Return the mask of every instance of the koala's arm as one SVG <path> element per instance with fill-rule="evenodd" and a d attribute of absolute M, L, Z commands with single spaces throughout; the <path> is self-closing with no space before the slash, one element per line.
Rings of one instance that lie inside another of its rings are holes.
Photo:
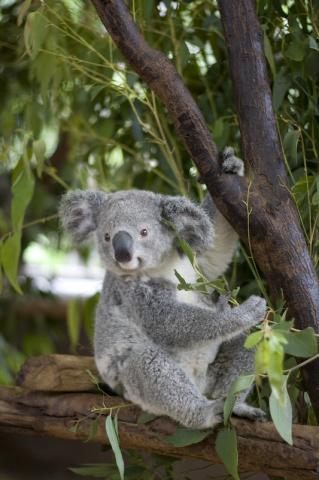
<path fill-rule="evenodd" d="M 225 273 L 231 261 L 238 242 L 238 235 L 228 222 L 218 210 L 209 194 L 207 194 L 202 204 L 202 206 L 209 215 L 212 220 L 214 227 L 214 238 L 211 247 L 198 257 L 198 260 L 200 268 L 209 280 L 214 280 Z"/>
<path fill-rule="evenodd" d="M 224 341 L 232 338 L 254 326 L 264 318 L 266 306 L 265 301 L 261 297 L 252 296 L 241 305 L 233 308 L 223 305 L 223 308 L 215 310 L 208 308 L 204 308 L 171 300 L 166 302 L 164 298 L 161 302 L 149 300 L 148 304 L 143 306 L 140 310 L 143 327 L 148 336 L 157 344 L 172 347 L 186 348 L 198 344 L 206 343 L 211 340 Z"/>
<path fill-rule="evenodd" d="M 219 211 L 215 205 L 209 193 L 205 197 L 201 206 L 209 216 L 214 226 L 214 237 L 210 248 L 198 258 L 199 265 L 203 272 L 209 280 L 214 280 L 225 272 L 231 261 L 238 242 L 238 235 L 232 227 Z M 222 154 L 221 162 L 221 166 L 223 173 L 244 176 L 244 166 L 243 161 L 235 156 L 234 151 L 231 147 L 227 147 Z"/>

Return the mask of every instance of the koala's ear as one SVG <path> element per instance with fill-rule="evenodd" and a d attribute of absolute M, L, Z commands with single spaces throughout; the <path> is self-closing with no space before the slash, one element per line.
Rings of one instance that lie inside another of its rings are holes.
<path fill-rule="evenodd" d="M 213 226 L 208 216 L 203 209 L 195 205 L 186 198 L 178 196 L 161 196 L 162 215 L 164 219 L 174 224 L 179 236 L 188 242 L 193 249 L 198 253 L 200 253 L 207 248 L 213 239 Z"/>
<path fill-rule="evenodd" d="M 59 209 L 59 215 L 62 226 L 65 231 L 71 235 L 72 239 L 76 242 L 81 242 L 87 239 L 92 232 L 96 230 L 98 223 L 98 217 L 102 203 L 106 200 L 107 195 L 101 192 L 76 190 L 65 194 L 62 198 Z"/>

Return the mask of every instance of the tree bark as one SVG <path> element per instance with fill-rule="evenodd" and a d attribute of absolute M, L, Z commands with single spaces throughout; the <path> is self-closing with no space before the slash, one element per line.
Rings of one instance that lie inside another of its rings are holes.
<path fill-rule="evenodd" d="M 217 206 L 247 245 L 264 274 L 273 293 L 278 296 L 282 292 L 290 313 L 295 319 L 295 324 L 297 328 L 313 327 L 319 334 L 319 291 L 318 280 L 300 226 L 297 211 L 287 185 L 287 179 L 271 101 L 271 94 L 267 76 L 260 26 L 251 0 L 219 0 L 230 56 L 238 113 L 242 134 L 245 157 L 251 168 L 250 179 L 221 173 L 217 157 L 217 150 L 200 111 L 171 62 L 161 53 L 151 48 L 145 41 L 134 22 L 123 0 L 92 0 L 101 19 L 111 37 L 133 68 L 164 103 L 175 124 L 177 131 L 195 163 Z M 303 368 L 304 381 L 319 420 L 319 360 Z"/>
<path fill-rule="evenodd" d="M 87 392 L 96 390 L 96 385 L 93 380 L 93 377 L 98 378 L 98 374 L 93 357 L 54 354 L 56 355 L 42 355 L 34 357 L 30 357 L 23 365 L 17 377 L 16 384 L 25 389 L 36 391 L 73 392 Z"/>
<path fill-rule="evenodd" d="M 252 1 L 240 0 L 218 0 L 229 55 L 230 67 L 234 88 L 236 105 L 241 133 L 244 158 L 251 168 L 253 177 L 250 205 L 252 212 L 250 223 L 251 245 L 255 259 L 265 275 L 273 298 L 278 297 L 282 293 L 287 304 L 290 317 L 295 318 L 295 326 L 300 329 L 311 326 L 319 334 L 319 291 L 318 278 L 308 251 L 307 245 L 300 226 L 299 215 L 289 188 L 281 145 L 272 104 L 272 100 L 263 45 L 263 34 Z M 303 377 L 319 421 L 319 359 L 303 368 Z M 257 197 L 259 205 L 256 211 Z"/>
<path fill-rule="evenodd" d="M 159 417 L 146 424 L 137 423 L 141 412 L 139 408 L 115 396 L 90 393 L 71 393 L 36 392 L 15 387 L 0 387 L 0 431 L 10 433 L 43 436 L 67 439 L 87 440 L 99 443 L 108 443 L 105 431 L 105 415 L 110 413 L 105 409 L 113 409 L 114 414 L 118 410 L 120 444 L 121 448 L 147 450 L 156 454 L 205 460 L 214 463 L 222 463 L 214 449 L 216 431 L 200 443 L 181 448 L 175 447 L 166 442 L 166 436 L 174 433 L 177 424 L 165 417 Z M 278 477 L 284 477 L 290 480 L 314 480 L 318 479 L 319 457 L 319 428 L 296 425 L 293 429 L 294 446 L 290 446 L 281 439 L 271 423 L 251 422 L 239 419 L 232 419 L 238 434 L 239 468 L 241 472 L 262 472 Z M 103 408 L 103 412 L 98 415 L 91 412 L 92 408 Z M 96 420 L 97 429 L 96 434 L 92 436 L 92 424 Z M 78 429 L 72 428 L 78 422 Z"/>

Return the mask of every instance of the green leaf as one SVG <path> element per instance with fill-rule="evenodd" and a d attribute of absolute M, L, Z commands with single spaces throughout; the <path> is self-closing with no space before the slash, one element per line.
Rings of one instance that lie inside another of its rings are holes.
<path fill-rule="evenodd" d="M 38 10 L 29 14 L 26 21 L 24 31 L 24 41 L 27 53 L 34 59 L 37 55 L 44 42 L 45 39 L 48 34 L 48 24 L 44 15 Z"/>
<path fill-rule="evenodd" d="M 121 480 L 124 480 L 124 463 L 121 451 L 119 445 L 119 441 L 111 414 L 106 418 L 105 426 L 106 432 L 107 435 L 115 457 L 116 463 L 120 476 Z"/>
<path fill-rule="evenodd" d="M 236 399 L 236 395 L 240 392 L 246 390 L 251 387 L 254 381 L 255 375 L 242 375 L 233 381 L 229 389 L 224 405 L 224 421 L 225 427 L 228 422 L 232 412 Z"/>
<path fill-rule="evenodd" d="M 287 76 L 283 70 L 282 70 L 274 77 L 273 92 L 273 103 L 275 111 L 278 111 L 290 86 L 291 82 L 291 77 Z"/>
<path fill-rule="evenodd" d="M 20 6 L 18 11 L 17 24 L 20 27 L 26 15 L 29 8 L 30 8 L 32 1 L 33 0 L 24 0 Z"/>
<path fill-rule="evenodd" d="M 262 331 L 256 331 L 249 335 L 246 339 L 244 345 L 245 348 L 249 349 L 253 347 L 259 343 L 263 337 L 263 335 L 264 335 Z"/>
<path fill-rule="evenodd" d="M 33 141 L 33 151 L 37 161 L 37 171 L 38 177 L 40 177 L 41 178 L 43 170 L 46 148 L 45 142 L 41 139 Z"/>
<path fill-rule="evenodd" d="M 311 36 L 309 36 L 309 48 L 314 50 L 319 51 L 318 45 L 316 39 Z"/>
<path fill-rule="evenodd" d="M 283 382 L 281 386 L 282 392 L 280 396 L 283 400 L 279 400 L 278 396 L 272 391 L 269 401 L 270 413 L 274 424 L 278 432 L 285 441 L 291 445 L 293 444 L 292 437 L 292 408 L 290 399 L 287 390 L 287 378 L 285 377 Z"/>
<path fill-rule="evenodd" d="M 265 31 L 264 34 L 264 47 L 265 55 L 269 64 L 272 74 L 273 77 L 277 76 L 276 75 L 276 68 L 273 53 L 271 44 L 267 35 Z"/>
<path fill-rule="evenodd" d="M 115 473 L 115 469 L 114 465 L 110 464 L 87 464 L 83 466 L 75 468 L 69 468 L 69 470 L 76 474 L 80 476 L 90 476 L 96 478 L 105 478 L 109 475 L 111 475 Z"/>
<path fill-rule="evenodd" d="M 257 345 L 255 359 L 255 364 L 257 376 L 259 374 L 263 374 L 267 371 L 268 361 L 269 363 L 270 352 L 269 343 L 264 339 Z"/>
<path fill-rule="evenodd" d="M 298 62 L 303 60 L 306 52 L 305 44 L 302 40 L 294 38 L 290 43 L 288 47 L 285 52 L 286 57 L 290 58 L 291 60 L 298 61 Z"/>
<path fill-rule="evenodd" d="M 182 427 L 177 427 L 177 428 L 174 434 L 165 438 L 165 442 L 178 447 L 183 447 L 201 442 L 204 439 L 211 434 L 211 431 L 203 430 L 190 429 Z"/>
<path fill-rule="evenodd" d="M 317 339 L 314 332 L 313 328 L 309 327 L 299 332 L 289 332 L 285 333 L 285 337 L 288 342 L 284 348 L 286 353 L 293 355 L 297 357 L 306 358 L 313 356 L 318 352 L 318 348 Z"/>
<path fill-rule="evenodd" d="M 182 69 L 186 66 L 191 56 L 186 44 L 184 41 L 180 41 L 182 42 L 179 42 L 177 55 Z"/>
<path fill-rule="evenodd" d="M 18 293 L 22 294 L 22 291 L 17 281 L 17 276 L 19 260 L 21 244 L 21 231 L 18 231 L 11 235 L 3 242 L 1 249 L 1 256 L 3 269 L 9 281 L 12 286 Z"/>
<path fill-rule="evenodd" d="M 79 424 L 77 423 L 75 423 L 75 424 L 68 428 L 68 432 L 69 431 L 73 433 L 76 433 L 78 429 Z"/>
<path fill-rule="evenodd" d="M 216 452 L 223 462 L 226 469 L 233 478 L 235 480 L 240 480 L 238 473 L 238 459 L 237 440 L 236 431 L 232 428 L 227 427 L 219 431 L 217 435 L 215 446 Z"/>
<path fill-rule="evenodd" d="M 144 412 L 138 417 L 137 422 L 139 424 L 145 424 L 152 421 L 158 417 L 157 415 L 146 412 Z"/>
<path fill-rule="evenodd" d="M 20 171 L 16 169 L 17 175 L 13 180 L 12 191 L 13 197 L 11 207 L 11 219 L 14 232 L 21 229 L 26 209 L 30 202 L 32 198 L 34 190 L 34 178 L 30 170 L 24 168 Z M 19 170 L 21 167 L 19 164 Z"/>
<path fill-rule="evenodd" d="M 67 328 L 71 346 L 72 349 L 75 350 L 78 344 L 80 332 L 81 324 L 81 320 L 80 307 L 78 299 L 74 298 L 68 302 L 67 311 Z"/>
<path fill-rule="evenodd" d="M 286 134 L 283 141 L 283 146 L 287 159 L 290 160 L 290 164 L 293 168 L 297 166 L 297 149 L 298 143 L 300 136 L 300 131 L 298 130 L 289 130 Z"/>

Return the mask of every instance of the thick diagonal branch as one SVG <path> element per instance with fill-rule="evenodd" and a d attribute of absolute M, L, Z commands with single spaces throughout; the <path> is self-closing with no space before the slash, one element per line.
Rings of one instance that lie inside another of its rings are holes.
<path fill-rule="evenodd" d="M 254 177 L 253 189 L 263 205 L 263 210 L 257 209 L 253 197 L 249 203 L 252 209 L 250 229 L 251 237 L 251 246 L 256 260 L 266 277 L 274 298 L 282 292 L 289 308 L 289 315 L 295 318 L 295 325 L 301 329 L 311 326 L 319 334 L 319 290 L 318 281 L 300 225 L 298 213 L 288 187 L 283 155 L 272 105 L 271 91 L 269 85 L 265 58 L 263 50 L 263 33 L 251 0 L 219 0 L 219 4 L 229 56 L 231 73 L 234 87 L 236 105 L 241 132 L 245 160 L 251 166 Z M 319 420 L 319 361 L 315 361 L 303 369 L 304 380 Z"/>
<path fill-rule="evenodd" d="M 218 206 L 223 198 L 223 212 L 227 217 L 227 212 L 236 212 L 237 216 L 242 218 L 243 222 L 246 217 L 246 209 L 241 199 L 247 197 L 247 188 L 245 179 L 236 176 L 221 174 L 217 154 L 217 150 L 203 117 L 196 103 L 180 77 L 171 61 L 162 53 L 152 48 L 148 45 L 135 24 L 123 0 L 92 0 L 103 23 L 117 46 L 133 68 L 157 95 L 162 101 L 166 107 L 184 144 L 189 152 L 199 171 L 202 179 L 208 187 Z"/>

